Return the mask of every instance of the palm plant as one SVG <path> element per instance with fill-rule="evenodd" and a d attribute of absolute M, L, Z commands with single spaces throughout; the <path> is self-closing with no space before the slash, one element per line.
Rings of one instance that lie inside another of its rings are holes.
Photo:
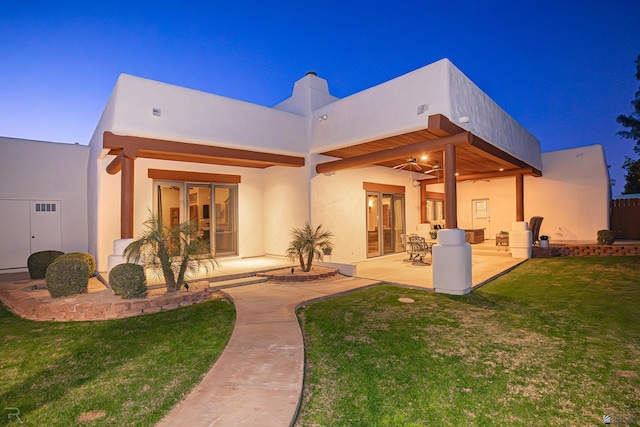
<path fill-rule="evenodd" d="M 292 228 L 291 233 L 294 239 L 290 242 L 286 252 L 287 256 L 293 261 L 298 260 L 301 268 L 304 273 L 310 271 L 314 258 L 321 260 L 323 259 L 323 253 L 324 249 L 333 249 L 333 245 L 329 239 L 333 236 L 331 232 L 322 230 L 322 224 L 315 229 L 307 222 L 303 228 Z"/>
<path fill-rule="evenodd" d="M 164 227 L 161 216 L 152 214 L 144 224 L 145 229 L 140 236 L 126 247 L 124 253 L 128 262 L 132 261 L 138 263 L 141 259 L 144 265 L 160 272 L 165 281 L 168 293 L 178 291 L 185 282 L 185 276 L 190 274 L 195 275 L 203 265 L 206 271 L 213 266 L 215 262 L 212 258 L 195 257 L 197 254 L 208 253 L 207 242 L 198 238 L 194 224 L 190 222 L 184 222 L 173 227 Z"/>

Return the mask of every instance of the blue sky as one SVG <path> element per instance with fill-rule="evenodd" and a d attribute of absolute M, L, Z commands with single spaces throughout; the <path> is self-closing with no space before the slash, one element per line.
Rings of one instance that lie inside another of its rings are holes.
<path fill-rule="evenodd" d="M 289 1 L 110 1 L 0 1 L 0 136 L 87 144 L 119 74 L 126 73 L 269 106 L 289 97 L 294 82 L 311 69 L 328 81 L 331 94 L 342 98 L 446 57 L 502 107 L 540 140 L 543 151 L 602 143 L 617 184 L 613 193 L 620 193 L 624 183 L 622 164 L 625 155 L 632 155 L 633 143 L 614 135 L 621 128 L 615 121 L 616 115 L 632 113 L 630 103 L 640 83 L 635 77 L 634 60 L 640 52 L 640 0 L 582 1 L 430 1 L 333 1 L 311 2 Z"/>

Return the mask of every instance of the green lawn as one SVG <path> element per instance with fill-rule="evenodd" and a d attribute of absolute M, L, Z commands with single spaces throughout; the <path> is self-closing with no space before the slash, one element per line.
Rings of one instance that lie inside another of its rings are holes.
<path fill-rule="evenodd" d="M 219 299 L 163 313 L 112 321 L 59 323 L 28 321 L 15 316 L 0 305 L 0 425 L 9 424 L 9 415 L 17 412 L 13 408 L 18 408 L 20 420 L 27 426 L 146 426 L 155 424 L 196 385 L 217 359 L 229 340 L 235 320 L 235 310 L 228 301 Z M 15 418 L 11 425 L 20 425 Z"/>
<path fill-rule="evenodd" d="M 612 417 L 611 425 L 640 425 L 640 257 L 571 257 L 528 261 L 510 273 L 466 296 L 449 296 L 390 286 L 380 286 L 315 303 L 298 311 L 308 349 L 303 400 L 296 426 L 368 426 L 551 425 L 574 426 L 601 425 L 604 413 Z M 398 301 L 400 297 L 414 298 L 415 303 L 405 304 Z"/>

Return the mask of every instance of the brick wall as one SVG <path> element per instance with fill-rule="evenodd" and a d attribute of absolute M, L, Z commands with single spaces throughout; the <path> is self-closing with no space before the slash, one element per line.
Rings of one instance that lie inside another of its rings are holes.
<path fill-rule="evenodd" d="M 598 245 L 594 244 L 572 245 L 555 245 L 548 248 L 544 248 L 534 247 L 532 251 L 532 258 L 542 258 L 562 256 L 635 256 L 640 255 L 640 245 Z"/>

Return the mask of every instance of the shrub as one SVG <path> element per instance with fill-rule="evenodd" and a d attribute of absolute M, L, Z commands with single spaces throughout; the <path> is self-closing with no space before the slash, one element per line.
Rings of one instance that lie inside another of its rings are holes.
<path fill-rule="evenodd" d="M 126 299 L 142 297 L 146 296 L 147 290 L 146 279 L 143 266 L 131 263 L 125 263 L 116 266 L 109 272 L 109 283 L 115 294 L 122 296 L 122 298 Z"/>
<path fill-rule="evenodd" d="M 88 287 L 88 279 L 89 277 L 87 264 L 81 260 L 73 257 L 67 258 L 59 257 L 56 261 L 50 264 L 46 272 L 46 278 L 47 288 L 51 296 L 55 298 L 58 297 L 67 296 L 84 293 L 87 293 Z"/>
<path fill-rule="evenodd" d="M 65 254 L 60 258 L 65 259 L 75 259 L 81 261 L 87 265 L 88 278 L 94 275 L 97 265 L 94 257 L 88 253 L 82 252 L 73 252 Z"/>
<path fill-rule="evenodd" d="M 614 243 L 616 231 L 606 230 L 599 230 L 597 233 L 597 240 L 598 244 L 603 245 L 611 245 Z"/>
<path fill-rule="evenodd" d="M 27 264 L 28 264 L 28 268 L 31 279 L 44 279 L 46 276 L 46 271 L 48 266 L 56 259 L 65 253 L 55 250 L 48 250 L 44 251 L 36 252 L 29 256 Z"/>

